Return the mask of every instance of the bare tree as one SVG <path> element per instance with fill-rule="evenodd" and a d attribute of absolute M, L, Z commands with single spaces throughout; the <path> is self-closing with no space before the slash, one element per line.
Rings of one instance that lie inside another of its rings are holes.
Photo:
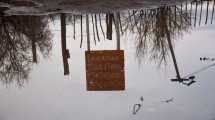
<path fill-rule="evenodd" d="M 167 39 L 168 37 L 166 33 L 169 33 L 169 37 L 173 44 L 174 42 L 172 41 L 183 35 L 183 33 L 188 31 L 190 27 L 189 24 L 190 24 L 189 13 L 186 12 L 188 11 L 182 11 L 182 9 L 177 6 L 167 7 L 168 6 L 164 6 L 162 7 L 154 9 L 142 10 L 141 10 L 134 12 L 128 16 L 128 18 L 122 20 L 122 24 L 125 29 L 124 30 L 124 31 L 128 31 L 131 32 L 132 30 L 134 35 L 135 33 L 137 40 L 137 44 L 136 53 L 141 63 L 142 59 L 143 58 L 148 57 L 157 61 L 158 60 L 160 65 L 162 62 L 166 63 L 166 57 L 168 56 L 169 52 L 169 47 Z"/>
<path fill-rule="evenodd" d="M 43 17 L 25 16 L 11 16 L 7 17 L 3 16 L 0 16 L 1 21 L 0 28 L 0 79 L 2 83 L 11 83 L 16 81 L 19 86 L 22 86 L 27 79 L 29 73 L 31 69 L 32 61 L 32 57 L 31 53 L 35 55 L 35 50 L 37 47 L 44 57 L 48 56 L 50 51 L 52 47 L 51 35 L 47 25 L 48 19 L 47 19 Z M 33 49 L 33 53 L 31 52 Z"/>

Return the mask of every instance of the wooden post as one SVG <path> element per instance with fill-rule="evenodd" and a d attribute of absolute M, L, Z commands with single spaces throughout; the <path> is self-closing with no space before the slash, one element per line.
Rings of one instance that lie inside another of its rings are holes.
<path fill-rule="evenodd" d="M 182 25 L 183 23 L 183 17 L 182 19 L 183 13 L 183 4 L 181 4 L 181 12 L 180 19 Z"/>
<path fill-rule="evenodd" d="M 119 20 L 120 29 L 122 34 L 124 34 L 122 26 L 122 23 L 120 13 L 118 11 L 117 16 Z"/>
<path fill-rule="evenodd" d="M 76 36 L 75 38 L 76 31 L 75 27 L 76 21 L 76 16 L 74 14 L 73 19 L 73 25 L 74 23 L 73 28 L 73 38 L 75 41 Z"/>
<path fill-rule="evenodd" d="M 207 6 L 206 15 L 206 19 L 205 24 L 207 24 L 208 17 L 208 13 L 209 1 L 207 1 Z"/>
<path fill-rule="evenodd" d="M 94 15 L 91 15 L 92 22 L 93 30 L 93 35 L 95 46 L 96 44 L 95 31 L 94 23 L 93 16 Z"/>
<path fill-rule="evenodd" d="M 66 23 L 65 14 L 63 13 L 62 12 L 60 16 L 61 18 L 61 38 L 62 52 L 63 59 L 64 71 L 64 75 L 68 75 L 69 73 L 69 67 L 68 60 L 67 60 L 69 57 L 69 52 L 66 48 Z"/>
<path fill-rule="evenodd" d="M 172 17 L 171 19 L 172 15 L 171 17 L 172 12 L 170 7 L 167 8 L 168 12 L 168 19 L 169 23 L 168 21 L 169 27 L 171 30 L 172 28 Z M 152 28 L 154 28 L 153 25 L 153 19 L 152 22 Z"/>
<path fill-rule="evenodd" d="M 195 15 L 194 27 L 195 25 L 196 27 L 196 19 L 197 13 L 198 3 L 196 2 Z"/>
<path fill-rule="evenodd" d="M 108 22 L 109 17 L 107 13 L 105 17 L 106 25 L 106 37 L 108 40 L 108 32 L 109 20 Z"/>
<path fill-rule="evenodd" d="M 35 25 L 31 28 L 34 28 L 32 30 L 33 34 L 32 32 L 31 37 L 32 51 L 33 63 L 37 63 L 38 62 L 37 59 L 37 53 L 36 44 L 37 36 L 36 38 L 37 32 L 36 28 L 35 30 L 36 27 L 34 27 L 38 25 L 38 22 L 34 21 L 30 21 L 29 26 L 31 24 Z"/>
<path fill-rule="evenodd" d="M 33 62 L 35 63 L 39 62 L 37 60 L 37 53 L 36 48 L 35 37 L 33 37 L 32 42 L 32 52 L 33 58 Z"/>
<path fill-rule="evenodd" d="M 177 14 L 176 10 L 177 8 L 175 4 L 174 9 L 174 14 L 175 20 L 174 27 L 176 27 L 177 23 Z"/>
<path fill-rule="evenodd" d="M 114 16 L 113 14 L 109 14 L 109 34 L 110 36 L 109 37 L 111 41 L 112 39 L 113 28 L 112 28 Z"/>
<path fill-rule="evenodd" d="M 215 4 L 215 0 L 214 0 L 213 4 L 214 2 L 213 7 L 211 20 L 211 25 L 213 23 L 214 11 Z"/>
<path fill-rule="evenodd" d="M 83 39 L 83 19 L 81 14 L 81 19 L 80 20 L 81 24 L 80 22 L 81 26 L 80 25 L 81 28 L 81 38 L 80 49 L 82 47 Z"/>
<path fill-rule="evenodd" d="M 97 38 L 100 43 L 100 40 L 98 28 L 97 15 L 95 13 L 94 17 L 95 21 L 95 26 Z"/>
<path fill-rule="evenodd" d="M 106 26 L 107 30 L 107 36 L 106 34 L 107 38 L 107 39 L 112 40 L 112 31 L 113 17 L 115 15 L 111 14 L 106 14 L 106 22 L 107 28 Z"/>
<path fill-rule="evenodd" d="M 117 46 L 117 50 L 120 50 L 120 31 L 119 20 L 118 15 L 116 12 L 114 17 L 115 19 L 115 24 L 116 34 Z"/>
<path fill-rule="evenodd" d="M 192 3 L 191 1 L 191 5 L 190 18 L 190 24 L 192 27 Z"/>
<path fill-rule="evenodd" d="M 86 16 L 86 25 L 87 39 L 87 50 L 90 51 L 90 39 L 89 26 L 89 17 L 87 13 Z"/>
<path fill-rule="evenodd" d="M 202 13 L 203 2 L 201 0 L 201 2 L 200 14 L 199 23 L 199 27 L 201 25 Z"/>

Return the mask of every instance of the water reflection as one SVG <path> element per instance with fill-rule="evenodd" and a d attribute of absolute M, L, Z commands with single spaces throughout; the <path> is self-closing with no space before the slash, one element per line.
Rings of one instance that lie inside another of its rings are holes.
<path fill-rule="evenodd" d="M 131 33 L 136 36 L 137 45 L 136 49 L 137 56 L 141 62 L 143 60 L 147 57 L 156 61 L 159 61 L 159 64 L 166 63 L 166 59 L 170 52 L 173 61 L 176 74 L 176 78 L 170 80 L 178 82 L 183 84 L 189 86 L 196 82 L 194 80 L 196 76 L 189 76 L 183 77 L 181 76 L 174 51 L 174 41 L 180 37 L 185 33 L 189 32 L 196 24 L 197 16 L 197 8 L 199 2 L 191 2 L 190 4 L 186 3 L 186 4 L 177 5 L 173 6 L 163 6 L 158 8 L 152 9 L 146 9 L 134 10 L 126 12 L 118 12 L 102 14 L 94 14 L 80 15 L 79 19 L 81 28 L 81 41 L 80 46 L 82 46 L 84 36 L 83 35 L 83 19 L 86 18 L 86 25 L 88 50 L 90 50 L 90 38 L 93 38 L 95 44 L 100 41 L 99 33 L 98 28 L 98 21 L 101 23 L 101 16 L 105 21 L 106 34 L 105 35 L 101 24 L 100 25 L 100 33 L 103 33 L 104 37 L 106 35 L 106 39 L 111 40 L 113 39 L 112 34 L 114 33 L 113 28 L 113 24 L 116 29 L 115 34 L 119 36 L 117 38 L 120 42 L 120 36 L 127 32 Z M 209 4 L 209 0 L 207 3 L 205 20 L 205 24 L 207 24 Z M 196 3 L 195 13 L 192 12 L 192 6 Z M 76 16 L 74 16 L 74 21 L 73 23 L 74 31 L 76 30 L 75 27 Z M 88 16 L 92 17 L 90 23 Z M 213 21 L 213 14 L 213 10 L 211 21 Z M 202 6 L 203 2 L 201 0 L 200 5 Z M 194 21 L 193 20 L 193 14 L 195 14 Z M 91 23 L 92 28 L 89 27 Z M 76 31 L 73 35 L 75 36 Z M 90 30 L 92 32 L 90 35 Z M 96 17 L 99 16 L 99 19 Z M 214 10 L 214 4 L 213 7 Z M 89 36 L 92 35 L 92 37 Z"/>
<path fill-rule="evenodd" d="M 135 14 L 133 18 L 134 21 L 132 25 L 131 23 L 129 28 L 132 29 L 130 30 L 136 29 L 137 33 L 137 42 L 138 40 L 137 47 L 137 56 L 140 58 L 144 57 L 148 55 L 151 59 L 158 60 L 160 61 L 160 65 L 162 62 L 166 62 L 166 57 L 170 48 L 169 49 L 169 44 L 172 46 L 173 41 L 175 40 L 185 32 L 186 32 L 191 28 L 190 26 L 189 15 L 187 11 L 182 11 L 176 6 L 173 7 L 161 7 L 156 9 L 144 11 L 140 11 L 137 15 Z"/>
<path fill-rule="evenodd" d="M 214 11 L 214 1 L 211 5 L 209 1 L 204 2 L 203 1 L 186 3 L 180 5 L 168 6 L 162 6 L 158 8 L 121 11 L 102 13 L 69 14 L 61 13 L 56 16 L 60 16 L 61 30 L 61 43 L 64 75 L 69 75 L 69 69 L 68 58 L 70 58 L 70 54 L 67 45 L 66 35 L 67 31 L 66 27 L 67 23 L 71 23 L 73 30 L 73 38 L 75 39 L 79 38 L 78 33 L 80 33 L 80 46 L 81 48 L 86 38 L 87 44 L 87 50 L 91 50 L 89 46 L 93 43 L 101 42 L 101 39 L 113 40 L 115 37 L 117 45 L 116 48 L 120 50 L 120 40 L 125 33 L 132 33 L 136 41 L 136 55 L 140 62 L 147 60 L 145 59 L 155 60 L 159 65 L 166 64 L 167 58 L 170 54 L 171 55 L 176 73 L 176 78 L 172 79 L 172 81 L 177 81 L 189 86 L 195 82 L 193 76 L 181 77 L 174 51 L 174 41 L 181 37 L 192 29 L 197 23 L 198 17 L 200 26 L 202 22 L 202 7 L 204 3 L 206 3 L 205 24 L 207 24 L 209 13 L 209 7 L 212 7 L 211 19 L 211 23 L 213 23 Z M 1 72 L 0 77 L 4 83 L 10 83 L 15 79 L 20 86 L 27 78 L 31 68 L 32 62 L 37 63 L 38 61 L 38 49 L 44 57 L 48 56 L 52 46 L 52 43 L 50 31 L 48 27 L 50 17 L 40 16 L 4 16 L 3 12 L 7 8 L 1 8 L 1 17 L 0 15 L 1 28 L 0 32 L 1 36 L 1 56 L 0 60 L 1 64 L 0 71 Z M 195 10 L 193 13 L 193 7 L 195 4 Z M 115 33 L 116 37 L 112 35 Z"/>
<path fill-rule="evenodd" d="M 61 22 L 61 40 L 62 54 L 63 59 L 64 71 L 64 75 L 68 75 L 69 73 L 69 69 L 68 58 L 70 57 L 69 52 L 69 51 L 66 46 L 67 46 L 66 41 L 66 19 L 65 14 L 61 14 L 60 16 Z"/>
<path fill-rule="evenodd" d="M 138 10 L 128 11 L 128 14 L 124 13 L 122 19 L 119 12 L 106 14 L 104 17 L 106 25 L 106 39 L 112 40 L 113 29 L 112 26 L 114 25 L 116 29 L 117 41 L 120 41 L 120 35 L 126 32 L 130 32 L 136 35 L 137 47 L 137 56 L 141 61 L 145 56 L 149 55 L 151 59 L 160 61 L 160 65 L 162 62 L 166 62 L 166 58 L 170 50 L 177 76 L 177 81 L 182 82 L 188 79 L 181 78 L 177 64 L 176 58 L 174 52 L 173 46 L 172 44 L 174 40 L 180 36 L 182 36 L 184 32 L 188 32 L 188 30 L 192 27 L 190 26 L 191 20 L 187 10 L 180 9 L 176 6 L 168 7 L 170 6 L 164 6 L 159 8 L 147 10 Z M 99 41 L 98 29 L 96 29 L 96 35 L 95 30 L 94 26 L 97 26 L 94 21 L 98 21 L 96 17 L 94 18 L 92 14 L 92 27 L 94 43 L 98 40 Z M 89 34 L 90 36 L 89 30 L 87 30 L 87 37 L 89 42 Z M 81 36 L 81 45 L 82 43 L 83 36 Z M 82 25 L 82 16 L 81 18 L 81 27 Z M 88 21 L 85 25 L 89 25 Z M 90 46 L 90 42 L 86 43 Z M 81 28 L 81 34 L 82 32 L 82 26 Z M 96 36 L 98 39 L 96 40 Z M 102 26 L 101 29 L 102 31 Z"/>
<path fill-rule="evenodd" d="M 38 60 L 37 55 L 37 50 L 39 50 L 41 54 L 46 58 L 49 54 L 51 50 L 52 46 L 51 36 L 50 31 L 47 25 L 48 21 L 49 20 L 44 17 L 28 16 L 0 16 L 0 40 L 1 38 L 0 45 L 0 78 L 1 82 L 8 84 L 8 83 L 17 82 L 18 86 L 22 86 L 25 81 L 28 77 L 31 69 L 32 63 L 33 62 L 37 63 Z"/>

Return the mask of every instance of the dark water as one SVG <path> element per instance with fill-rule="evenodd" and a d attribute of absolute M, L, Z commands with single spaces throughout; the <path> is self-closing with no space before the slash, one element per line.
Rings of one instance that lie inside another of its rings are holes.
<path fill-rule="evenodd" d="M 215 54 L 214 39 L 215 35 L 214 14 L 214 1 L 206 2 L 185 2 L 181 4 L 173 5 L 164 5 L 160 4 L 156 5 L 152 2 L 150 7 L 146 8 L 115 10 L 106 12 L 96 12 L 78 14 L 77 12 L 64 14 L 51 14 L 43 16 L 21 15 L 12 15 L 8 16 L 3 12 L 5 8 L 1 7 L 0 22 L 0 78 L 1 82 L 0 89 L 0 120 L 68 120 L 72 119 L 81 120 L 91 119 L 98 120 L 168 120 L 172 119 L 181 120 L 214 120 L 215 116 L 215 96 L 213 92 L 215 88 L 214 74 L 215 62 Z M 124 90 L 116 91 L 87 91 L 88 81 L 86 80 L 90 72 L 91 76 L 104 76 L 101 78 L 108 81 L 108 78 L 124 80 L 126 81 L 121 83 L 114 83 L 110 86 L 124 85 Z M 91 51 L 98 50 L 124 50 L 124 58 L 118 56 L 106 57 L 93 57 L 88 60 L 85 56 L 86 52 L 89 48 L 89 39 L 88 34 L 90 37 L 90 47 Z M 109 63 L 116 60 L 123 62 L 124 68 L 116 63 Z M 110 61 L 104 68 L 100 67 L 102 61 Z M 90 60 L 95 63 L 88 65 Z M 122 74 L 118 71 L 124 72 L 124 79 Z M 89 32 L 86 28 L 89 24 Z M 86 21 L 88 16 L 89 22 Z"/>

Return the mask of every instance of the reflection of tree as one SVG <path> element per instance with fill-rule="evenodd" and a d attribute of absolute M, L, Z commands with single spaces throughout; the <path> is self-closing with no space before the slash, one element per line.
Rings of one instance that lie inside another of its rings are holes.
<path fill-rule="evenodd" d="M 69 75 L 69 68 L 68 59 L 70 55 L 69 54 L 69 50 L 67 49 L 66 36 L 66 18 L 65 14 L 61 14 L 60 18 L 61 16 L 61 40 L 62 54 L 64 69 L 64 75 Z"/>
<path fill-rule="evenodd" d="M 1 82 L 5 83 L 9 83 L 14 82 L 15 79 L 17 83 L 17 84 L 21 86 L 28 77 L 29 71 L 31 67 L 32 62 L 31 51 L 32 50 L 34 57 L 34 62 L 36 62 L 36 46 L 38 47 L 43 56 L 48 56 L 49 52 L 50 51 L 52 46 L 52 42 L 50 38 L 50 32 L 47 25 L 48 20 L 44 17 L 24 16 L 7 16 L 9 17 L 0 16 L 0 71 L 0 78 Z"/>
<path fill-rule="evenodd" d="M 91 25 L 93 25 L 91 29 L 93 33 L 94 42 L 100 41 L 98 33 L 104 34 L 103 28 L 101 22 L 101 17 L 106 24 L 105 28 L 106 28 L 106 39 L 112 39 L 113 27 L 112 25 L 116 25 L 116 20 L 120 21 L 119 22 L 120 31 L 123 35 L 126 31 L 131 32 L 136 35 L 137 43 L 137 55 L 140 60 L 145 57 L 148 57 L 152 59 L 159 60 L 160 63 L 165 62 L 170 50 L 169 47 L 168 38 L 170 38 L 172 44 L 176 38 L 180 37 L 183 33 L 188 31 L 190 27 L 190 16 L 186 6 L 186 10 L 183 9 L 181 4 L 180 6 L 164 6 L 159 8 L 151 9 L 136 10 L 130 11 L 126 15 L 124 12 L 118 13 L 114 16 L 114 13 L 100 14 L 91 14 L 92 20 Z M 73 35 L 75 39 L 75 34 L 78 30 L 74 28 L 78 26 L 75 24 L 80 24 L 81 29 L 80 34 L 81 32 L 81 42 L 80 46 L 82 46 L 83 36 L 83 30 L 82 19 L 86 19 L 84 15 L 73 15 L 71 18 L 71 14 L 68 20 L 73 24 Z M 100 29 L 96 28 L 98 23 L 100 23 Z M 96 39 L 97 35 L 97 41 Z"/>
<path fill-rule="evenodd" d="M 172 41 L 183 34 L 183 32 L 188 31 L 189 26 L 190 28 L 189 22 L 190 24 L 188 13 L 184 12 L 186 11 L 181 11 L 177 6 L 171 7 L 164 7 L 166 6 L 158 8 L 149 10 L 145 10 L 133 11 L 133 13 L 128 16 L 130 16 L 127 20 L 126 26 L 127 30 L 133 31 L 137 36 L 137 56 L 140 58 L 148 56 L 149 57 L 153 59 L 156 59 L 160 60 L 160 63 L 166 61 L 166 57 L 168 54 L 169 48 L 167 39 L 169 34 L 169 36 L 171 40 Z"/>

